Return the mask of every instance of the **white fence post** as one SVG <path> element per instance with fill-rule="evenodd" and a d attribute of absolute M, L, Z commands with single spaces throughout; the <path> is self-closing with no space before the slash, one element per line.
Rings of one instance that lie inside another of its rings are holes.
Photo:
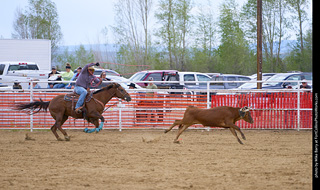
<path fill-rule="evenodd" d="M 207 108 L 210 108 L 210 81 L 207 81 Z"/>
<path fill-rule="evenodd" d="M 31 79 L 30 86 L 30 102 L 34 101 L 33 100 L 33 82 Z M 33 113 L 31 109 L 30 114 L 30 131 L 33 132 L 33 114 L 31 113 Z"/>
<path fill-rule="evenodd" d="M 119 107 L 118 105 L 119 109 L 119 130 L 121 133 L 122 129 L 122 102 L 123 101 L 119 100 Z"/>
<path fill-rule="evenodd" d="M 298 91 L 297 100 L 298 98 L 297 103 L 297 118 L 298 116 L 297 120 L 298 124 L 297 122 L 297 129 L 299 132 L 300 128 L 300 82 L 298 82 Z"/>

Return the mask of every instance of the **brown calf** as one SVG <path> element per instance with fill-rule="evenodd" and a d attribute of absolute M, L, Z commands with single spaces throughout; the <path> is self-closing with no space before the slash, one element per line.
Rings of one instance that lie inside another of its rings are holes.
<path fill-rule="evenodd" d="M 194 124 L 202 124 L 203 126 L 216 127 L 229 128 L 231 132 L 237 139 L 240 144 L 243 144 L 240 139 L 239 139 L 235 130 L 239 131 L 241 135 L 244 140 L 246 139 L 244 135 L 240 129 L 235 123 L 237 121 L 242 119 L 249 123 L 253 123 L 253 120 L 249 111 L 251 109 L 247 107 L 240 108 L 238 107 L 229 107 L 225 106 L 208 109 L 201 109 L 193 106 L 189 106 L 185 112 L 182 120 L 175 120 L 171 127 L 165 131 L 165 133 L 169 132 L 174 126 L 179 125 L 179 130 L 175 140 L 174 141 L 175 143 L 179 143 L 178 139 L 182 132 L 190 126 Z"/>

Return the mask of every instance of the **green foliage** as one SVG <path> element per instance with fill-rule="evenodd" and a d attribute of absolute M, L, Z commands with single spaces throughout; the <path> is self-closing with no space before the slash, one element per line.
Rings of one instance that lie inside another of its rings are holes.
<path fill-rule="evenodd" d="M 222 6 L 221 10 L 219 23 L 221 38 L 221 44 L 218 49 L 219 62 L 217 64 L 217 71 L 223 73 L 248 74 L 252 73 L 254 66 L 254 62 L 249 62 L 252 60 L 253 54 L 249 49 L 249 45 L 247 40 L 245 40 L 245 36 L 243 31 L 240 27 L 240 21 L 239 11 L 237 10 L 237 6 L 234 0 L 227 0 Z"/>
<path fill-rule="evenodd" d="M 311 72 L 312 70 L 312 31 L 310 30 L 308 30 L 306 35 L 303 39 L 304 44 L 304 48 L 303 51 L 301 51 L 301 47 L 300 40 L 297 40 L 297 42 L 292 49 L 292 51 L 290 53 L 284 60 L 286 62 L 287 66 L 287 70 L 292 71 L 296 70 L 306 72 Z"/>
<path fill-rule="evenodd" d="M 72 69 L 75 69 L 80 66 L 82 67 L 89 63 L 95 62 L 94 57 L 92 50 L 86 51 L 83 45 L 80 45 L 79 47 L 74 50 L 74 52 L 70 52 L 68 48 L 65 49 L 63 53 L 58 55 L 56 59 L 58 64 L 59 69 L 64 69 L 65 63 L 67 62 L 71 64 Z"/>
<path fill-rule="evenodd" d="M 16 39 L 47 39 L 51 40 L 52 61 L 56 55 L 56 51 L 60 42 L 62 38 L 61 28 L 58 22 L 58 14 L 57 9 L 55 3 L 50 0 L 29 0 L 29 5 L 24 12 L 18 8 L 16 14 L 16 18 L 13 25 L 14 31 L 11 36 Z"/>

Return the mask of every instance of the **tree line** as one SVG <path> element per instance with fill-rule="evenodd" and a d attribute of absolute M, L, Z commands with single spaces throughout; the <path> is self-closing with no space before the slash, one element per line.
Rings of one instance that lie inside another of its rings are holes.
<path fill-rule="evenodd" d="M 256 14 L 257 0 L 247 0 L 241 8 L 235 0 L 226 0 L 219 6 L 219 10 L 217 14 L 210 1 L 201 5 L 189 0 L 117 0 L 114 4 L 114 24 L 102 30 L 107 39 L 112 33 L 116 52 L 111 56 L 106 56 L 107 52 L 94 49 L 87 50 L 81 45 L 73 55 L 67 50 L 58 54 L 53 50 L 55 62 L 62 64 L 69 62 L 79 66 L 93 61 L 108 62 L 115 62 L 127 65 L 148 65 L 153 69 L 174 69 L 182 71 L 191 71 L 229 73 L 249 75 L 256 72 Z M 312 68 L 312 28 L 306 12 L 309 4 L 309 0 L 263 0 L 263 72 L 284 72 L 295 70 L 310 72 Z M 55 3 L 50 0 L 29 0 L 29 5 L 25 11 L 17 10 L 12 37 L 20 39 L 39 38 L 52 39 L 52 49 L 55 50 L 62 36 L 58 22 L 58 16 Z M 281 43 L 291 37 L 290 34 L 295 35 L 296 39 L 287 55 L 281 55 Z M 139 67 L 116 67 L 120 73 L 133 73 L 143 69 Z"/>

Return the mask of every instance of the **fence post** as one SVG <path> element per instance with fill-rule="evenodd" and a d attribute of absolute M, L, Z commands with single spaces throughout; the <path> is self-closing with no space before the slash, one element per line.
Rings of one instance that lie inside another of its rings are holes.
<path fill-rule="evenodd" d="M 118 104 L 119 110 L 119 130 L 121 133 L 122 129 L 122 102 L 123 101 L 119 100 L 119 106 Z"/>
<path fill-rule="evenodd" d="M 30 102 L 34 101 L 33 100 L 33 82 L 31 79 L 30 86 Z M 30 132 L 33 132 L 33 114 L 31 113 L 33 113 L 31 109 L 30 114 Z"/>
<path fill-rule="evenodd" d="M 207 81 L 207 109 L 211 108 L 210 107 L 210 81 Z"/>
<path fill-rule="evenodd" d="M 297 123 L 297 129 L 299 132 L 300 128 L 300 82 L 298 82 L 298 88 L 297 103 L 297 118 L 298 116 Z"/>

